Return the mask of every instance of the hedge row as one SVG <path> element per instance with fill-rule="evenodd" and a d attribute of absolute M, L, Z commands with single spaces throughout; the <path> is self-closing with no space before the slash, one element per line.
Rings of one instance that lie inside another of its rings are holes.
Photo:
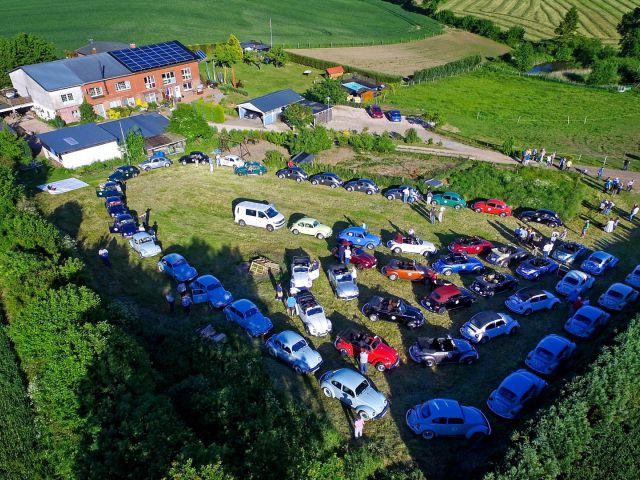
<path fill-rule="evenodd" d="M 442 78 L 469 72 L 481 66 L 482 62 L 482 57 L 479 55 L 473 55 L 462 59 L 450 62 L 446 64 L 428 68 L 416 71 L 413 76 L 412 83 L 418 83 L 426 81 L 433 81 Z"/>
<path fill-rule="evenodd" d="M 640 381 L 640 315 L 629 322 L 628 330 L 617 337 L 615 346 L 605 349 L 587 373 L 576 378 L 568 384 L 559 400 L 523 431 L 517 433 L 514 437 L 516 445 L 507 454 L 505 463 L 498 471 L 487 475 L 484 480 L 515 480 L 570 479 L 583 480 L 640 478 Z"/>

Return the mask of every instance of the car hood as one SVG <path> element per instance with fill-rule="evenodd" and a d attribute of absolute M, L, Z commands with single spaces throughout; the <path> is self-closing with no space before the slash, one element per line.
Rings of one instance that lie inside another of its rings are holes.
<path fill-rule="evenodd" d="M 272 323 L 269 318 L 261 315 L 255 315 L 247 319 L 243 319 L 240 324 L 245 328 L 253 335 L 261 335 L 269 331 L 273 327 Z"/>
<path fill-rule="evenodd" d="M 589 323 L 589 324 L 579 321 L 577 321 L 572 317 L 567 320 L 565 325 L 565 329 L 572 334 L 581 337 L 589 336 L 594 331 L 595 327 L 594 323 Z"/>
<path fill-rule="evenodd" d="M 625 300 L 623 299 L 615 298 L 604 293 L 599 298 L 599 303 L 602 305 L 606 307 L 613 308 L 619 307 L 625 304 Z"/>
<path fill-rule="evenodd" d="M 315 330 L 319 332 L 325 332 L 331 330 L 331 322 L 329 321 L 324 313 L 319 313 L 314 315 L 308 316 L 306 318 L 306 323 L 307 323 L 314 327 Z"/>
<path fill-rule="evenodd" d="M 351 282 L 344 282 L 342 283 L 337 283 L 336 287 L 336 291 L 339 296 L 344 296 L 348 297 L 359 296 L 359 289 L 357 285 Z"/>
<path fill-rule="evenodd" d="M 590 260 L 586 260 L 581 264 L 581 269 L 586 271 L 589 272 L 600 272 L 603 268 L 601 265 L 594 262 Z"/>
<path fill-rule="evenodd" d="M 557 250 L 553 252 L 553 258 L 555 258 L 563 261 L 569 259 L 575 255 L 574 253 L 567 252 L 565 251 Z"/>
<path fill-rule="evenodd" d="M 421 310 L 416 307 L 405 305 L 405 309 L 404 316 L 410 318 L 410 323 L 416 323 L 419 327 L 425 322 L 423 314 Z"/>
<path fill-rule="evenodd" d="M 233 301 L 233 297 L 231 293 L 220 286 L 219 288 L 208 292 L 208 298 L 214 305 L 218 304 L 219 305 L 223 304 L 225 305 L 230 303 Z"/>
<path fill-rule="evenodd" d="M 310 277 L 309 272 L 294 272 L 291 276 L 292 283 L 297 287 L 302 287 L 307 288 L 311 287 L 312 283 Z"/>
<path fill-rule="evenodd" d="M 154 243 L 148 242 L 147 242 L 140 245 L 138 245 L 138 249 L 141 253 L 146 254 L 156 253 L 161 251 L 161 250 L 160 246 Z"/>
<path fill-rule="evenodd" d="M 373 388 L 369 387 L 357 397 L 356 402 L 359 405 L 364 405 L 368 406 L 373 409 L 375 415 L 376 415 L 383 411 L 387 404 L 387 401 L 384 395 L 377 391 Z"/>
<path fill-rule="evenodd" d="M 313 369 L 319 365 L 323 361 L 320 353 L 308 346 L 307 346 L 295 353 L 295 358 L 300 361 L 304 363 L 309 369 Z"/>
<path fill-rule="evenodd" d="M 485 425 L 489 428 L 489 424 L 487 419 L 485 416 L 478 408 L 466 406 L 461 406 L 462 410 L 464 414 L 465 425 L 469 426 L 474 425 Z"/>
<path fill-rule="evenodd" d="M 193 267 L 187 265 L 183 265 L 173 270 L 174 276 L 176 280 L 181 281 L 186 281 L 196 277 L 197 275 L 197 270 Z"/>
<path fill-rule="evenodd" d="M 380 343 L 380 344 L 375 350 L 376 353 L 380 355 L 388 358 L 392 358 L 394 359 L 398 357 L 398 352 L 390 346 L 383 343 Z"/>

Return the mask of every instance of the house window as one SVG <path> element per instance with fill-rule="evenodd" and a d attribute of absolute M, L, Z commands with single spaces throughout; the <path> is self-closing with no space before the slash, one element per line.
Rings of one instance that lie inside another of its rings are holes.
<path fill-rule="evenodd" d="M 79 119 L 81 116 L 79 110 L 73 110 L 71 113 L 73 118 L 75 119 Z"/>
<path fill-rule="evenodd" d="M 122 103 L 120 99 L 112 101 L 109 104 L 110 108 L 114 108 L 121 107 L 122 105 Z"/>
<path fill-rule="evenodd" d="M 136 102 L 134 97 L 128 97 L 130 98 L 126 98 L 126 104 L 131 107 L 135 107 L 136 106 Z"/>
<path fill-rule="evenodd" d="M 68 94 L 63 94 L 61 95 L 61 99 L 63 103 L 68 103 L 73 101 L 73 97 L 72 93 L 66 93 Z"/>
<path fill-rule="evenodd" d="M 190 80 L 192 79 L 191 70 L 190 68 L 183 68 L 181 71 L 182 76 L 183 80 Z"/>
<path fill-rule="evenodd" d="M 120 82 L 116 82 L 115 85 L 115 89 L 117 92 L 125 90 L 131 89 L 131 86 L 130 81 L 122 81 Z"/>
<path fill-rule="evenodd" d="M 172 71 L 163 73 L 162 74 L 163 85 L 167 85 L 176 83 L 176 80 L 175 73 Z"/>
<path fill-rule="evenodd" d="M 103 96 L 103 91 L 102 87 L 98 87 L 100 86 L 96 87 L 92 87 L 88 89 L 88 94 L 93 98 Z"/>
<path fill-rule="evenodd" d="M 151 76 L 148 76 L 144 77 L 144 79 L 145 87 L 148 89 L 152 89 L 156 87 L 156 83 L 155 78 L 152 74 Z"/>
<path fill-rule="evenodd" d="M 149 103 L 157 103 L 157 97 L 155 93 L 146 93 L 144 96 L 145 101 Z"/>
<path fill-rule="evenodd" d="M 185 91 L 189 91 L 193 89 L 192 84 L 192 82 L 187 82 L 183 83 L 183 90 Z"/>

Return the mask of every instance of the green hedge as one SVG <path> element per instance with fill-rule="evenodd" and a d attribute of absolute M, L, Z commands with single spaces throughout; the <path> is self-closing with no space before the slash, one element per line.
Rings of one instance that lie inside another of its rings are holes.
<path fill-rule="evenodd" d="M 479 55 L 473 55 L 462 59 L 450 62 L 446 64 L 420 70 L 416 71 L 413 76 L 412 83 L 418 83 L 428 81 L 433 81 L 442 78 L 469 72 L 476 69 L 482 65 L 482 57 Z"/>
<path fill-rule="evenodd" d="M 522 431 L 514 435 L 515 445 L 509 452 L 504 463 L 497 471 L 487 475 L 484 480 L 534 480 L 545 479 L 588 480 L 611 479 L 640 479 L 640 381 L 640 316 L 636 316 L 629 324 L 628 330 L 617 337 L 615 346 L 605 349 L 586 374 L 576 378 L 567 385 L 559 401 L 542 414 Z"/>

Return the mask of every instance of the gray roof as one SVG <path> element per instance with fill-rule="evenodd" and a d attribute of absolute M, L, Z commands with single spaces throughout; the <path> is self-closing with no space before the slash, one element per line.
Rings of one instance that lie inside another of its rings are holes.
<path fill-rule="evenodd" d="M 99 126 L 93 123 L 88 123 L 40 134 L 37 135 L 41 143 L 49 150 L 53 153 L 60 155 L 82 150 L 91 147 L 117 141 L 115 137 Z"/>
<path fill-rule="evenodd" d="M 98 126 L 109 133 L 113 136 L 117 138 L 119 142 L 123 141 L 123 133 L 125 138 L 130 131 L 137 131 L 141 133 L 144 138 L 150 138 L 164 133 L 169 122 L 168 119 L 156 112 L 151 112 L 102 123 Z"/>
<path fill-rule="evenodd" d="M 93 48 L 95 48 L 97 53 L 102 53 L 110 51 L 124 49 L 129 48 L 129 44 L 120 42 L 100 41 L 95 41 L 75 50 L 78 54 L 83 55 L 89 55 L 93 53 Z"/>
<path fill-rule="evenodd" d="M 53 91 L 111 78 L 131 75 L 130 71 L 106 52 L 84 57 L 78 57 L 31 65 L 21 66 L 22 70 L 47 91 Z"/>
<path fill-rule="evenodd" d="M 303 100 L 303 97 L 290 89 L 287 89 L 278 91 L 259 97 L 252 99 L 237 106 L 251 109 L 253 107 L 262 113 L 270 112 L 270 111 L 285 107 L 289 105 Z"/>
<path fill-rule="evenodd" d="M 315 115 L 330 109 L 331 107 L 327 104 L 325 104 L 305 99 L 304 99 L 297 103 L 299 103 L 304 106 L 306 106 L 312 109 L 312 113 Z"/>

